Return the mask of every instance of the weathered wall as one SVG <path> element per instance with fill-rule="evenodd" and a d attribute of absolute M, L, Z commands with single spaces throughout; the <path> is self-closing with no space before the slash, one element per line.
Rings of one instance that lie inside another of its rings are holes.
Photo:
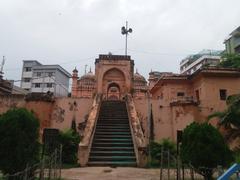
<path fill-rule="evenodd" d="M 173 106 L 171 107 L 172 121 L 172 139 L 176 141 L 177 139 L 177 130 L 182 130 L 187 126 L 193 122 L 197 120 L 195 119 L 198 118 L 199 114 L 197 107 L 194 105 L 189 104 L 187 105 L 183 105 Z"/>
<path fill-rule="evenodd" d="M 157 141 L 163 138 L 171 138 L 172 140 L 173 134 L 173 128 L 172 130 L 173 125 L 172 125 L 173 123 L 171 111 L 170 107 L 166 105 L 164 107 L 162 104 L 161 100 L 155 99 L 153 99 L 152 102 L 152 107 L 154 127 L 154 136 Z"/>
<path fill-rule="evenodd" d="M 153 123 L 154 127 L 154 138 L 157 142 L 158 141 L 164 138 L 169 138 L 173 140 L 176 140 L 176 132 L 177 130 L 181 130 L 183 129 L 199 116 L 199 112 L 197 107 L 196 106 L 191 104 L 183 105 L 170 106 L 170 101 L 168 100 L 161 99 L 155 98 L 151 98 L 150 102 L 152 106 Z M 134 101 L 138 116 L 140 121 L 143 128 L 144 134 L 147 137 L 148 126 L 147 122 L 148 118 L 148 101 L 146 97 L 145 99 L 137 100 L 139 99 L 134 99 Z M 168 99 L 169 99 L 169 96 L 164 96 Z M 178 89 L 177 87 L 176 91 L 177 93 Z"/>
<path fill-rule="evenodd" d="M 25 108 L 33 112 L 40 121 L 40 134 L 43 134 L 43 129 L 47 127 L 51 127 L 51 116 L 53 104 L 53 102 L 35 101 L 28 101 L 30 102 L 26 102 Z"/>
<path fill-rule="evenodd" d="M 200 103 L 199 108 L 201 112 L 202 116 L 206 117 L 210 114 L 216 111 L 222 111 L 226 109 L 226 101 L 224 100 L 220 100 L 219 90 L 222 89 L 226 89 L 227 91 L 227 96 L 235 94 L 240 93 L 240 86 L 237 85 L 240 84 L 240 78 L 236 78 L 222 77 L 207 77 L 195 81 L 193 85 L 194 90 L 199 89 L 200 95 Z"/>
<path fill-rule="evenodd" d="M 85 98 L 71 98 L 67 97 L 63 98 L 56 98 L 55 102 L 37 101 L 30 101 L 26 102 L 23 96 L 0 96 L 0 113 L 3 113 L 12 108 L 19 107 L 24 107 L 31 111 L 35 112 L 34 113 L 40 121 L 40 134 L 42 134 L 43 128 L 49 127 L 50 128 L 57 128 L 63 130 L 71 128 L 71 124 L 74 117 L 77 125 L 85 120 L 85 118 L 90 111 L 92 105 L 93 99 Z"/>
<path fill-rule="evenodd" d="M 147 136 L 147 131 L 148 123 L 147 125 L 148 117 L 148 102 L 147 98 L 143 98 L 141 99 L 133 99 L 137 113 L 139 119 L 143 130 L 143 132 L 145 136 L 146 138 Z"/>
<path fill-rule="evenodd" d="M 65 97 L 67 98 L 60 98 L 56 99 L 55 103 L 53 104 L 53 108 L 51 122 L 51 127 L 57 128 L 63 130 L 71 128 L 71 124 L 73 119 L 75 119 L 77 127 L 79 123 L 83 122 L 90 111 L 93 101 L 93 99 L 87 98 L 69 98 Z"/>
<path fill-rule="evenodd" d="M 26 101 L 25 103 L 24 96 L 15 95 L 13 96 L 14 95 L 9 96 L 5 95 L 1 95 L 0 98 L 0 114 L 1 114 L 12 108 L 21 107 L 25 107 Z"/>

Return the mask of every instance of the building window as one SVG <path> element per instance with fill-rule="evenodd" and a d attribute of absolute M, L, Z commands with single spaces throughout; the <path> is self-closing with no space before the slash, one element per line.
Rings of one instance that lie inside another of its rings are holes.
<path fill-rule="evenodd" d="M 225 89 L 221 89 L 219 90 L 220 100 L 226 100 L 227 96 L 227 90 Z"/>
<path fill-rule="evenodd" d="M 200 101 L 199 93 L 199 90 L 197 90 L 195 91 L 197 103 L 198 102 Z"/>
<path fill-rule="evenodd" d="M 37 72 L 36 75 L 37 77 L 41 77 L 41 72 Z"/>
<path fill-rule="evenodd" d="M 177 96 L 184 96 L 186 94 L 183 92 L 177 92 Z"/>
<path fill-rule="evenodd" d="M 47 83 L 47 88 L 52 88 L 53 87 L 52 83 Z"/>
<path fill-rule="evenodd" d="M 25 72 L 30 72 L 31 71 L 31 67 L 25 67 Z"/>
<path fill-rule="evenodd" d="M 40 88 L 40 83 L 35 83 L 35 88 Z"/>
<path fill-rule="evenodd" d="M 48 72 L 47 75 L 48 77 L 52 77 L 53 76 L 53 72 Z"/>
<path fill-rule="evenodd" d="M 29 78 L 24 78 L 24 82 L 30 82 L 31 79 Z"/>

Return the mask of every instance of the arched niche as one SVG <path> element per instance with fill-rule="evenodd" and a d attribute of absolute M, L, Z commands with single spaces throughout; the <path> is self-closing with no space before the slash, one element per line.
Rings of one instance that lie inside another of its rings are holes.
<path fill-rule="evenodd" d="M 102 91 L 105 98 L 109 98 L 108 97 L 109 90 L 113 90 L 112 92 L 116 90 L 119 95 L 119 100 L 125 94 L 126 90 L 126 82 L 124 74 L 122 71 L 116 68 L 111 68 L 113 69 L 110 69 L 104 73 L 102 83 L 103 81 Z"/>

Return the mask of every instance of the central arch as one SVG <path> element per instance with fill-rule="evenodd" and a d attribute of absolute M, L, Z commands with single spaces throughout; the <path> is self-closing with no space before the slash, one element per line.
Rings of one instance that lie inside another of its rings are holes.
<path fill-rule="evenodd" d="M 119 100 L 120 98 L 120 88 L 118 84 L 114 82 L 110 84 L 109 83 L 107 94 L 107 99 L 110 100 Z"/>
<path fill-rule="evenodd" d="M 111 98 L 117 99 L 121 99 L 125 93 L 126 91 L 126 82 L 124 73 L 120 70 L 116 68 L 113 68 L 106 71 L 103 76 L 103 82 L 102 91 L 106 99 L 109 99 L 111 94 Z"/>

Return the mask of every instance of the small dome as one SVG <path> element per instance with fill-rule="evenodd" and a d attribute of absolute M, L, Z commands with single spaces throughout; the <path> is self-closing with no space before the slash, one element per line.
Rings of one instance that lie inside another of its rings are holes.
<path fill-rule="evenodd" d="M 146 82 L 145 78 L 137 72 L 134 74 L 134 81 L 139 81 Z"/>
<path fill-rule="evenodd" d="M 78 71 L 75 66 L 75 70 L 74 68 L 73 73 L 78 73 Z"/>
<path fill-rule="evenodd" d="M 95 76 L 91 71 L 81 77 L 80 79 L 86 79 L 95 80 Z"/>

